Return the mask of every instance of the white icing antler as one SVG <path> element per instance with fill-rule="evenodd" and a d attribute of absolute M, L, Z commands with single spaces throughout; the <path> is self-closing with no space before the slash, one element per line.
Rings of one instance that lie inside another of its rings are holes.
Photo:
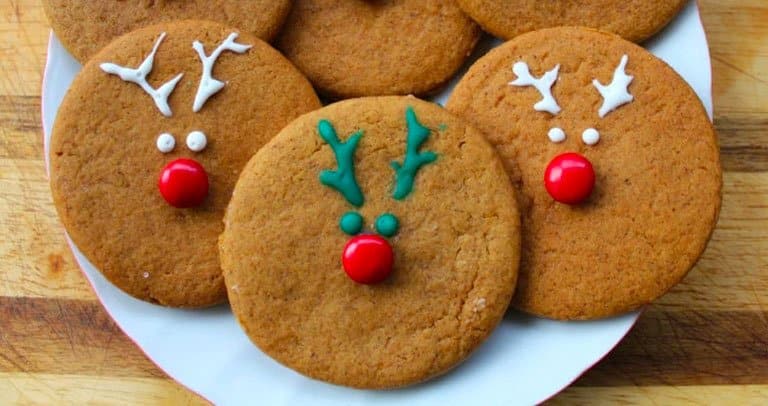
<path fill-rule="evenodd" d="M 241 44 L 235 42 L 238 36 L 238 33 L 232 33 L 208 56 L 206 55 L 203 44 L 198 41 L 193 41 L 193 48 L 196 50 L 203 65 L 203 70 L 201 80 L 195 98 L 193 106 L 193 111 L 198 112 L 204 105 L 209 98 L 221 90 L 226 84 L 212 77 L 212 69 L 217 59 L 222 52 L 226 50 L 242 54 L 253 46 Z"/>
<path fill-rule="evenodd" d="M 524 62 L 520 61 L 513 65 L 513 71 L 518 77 L 515 81 L 509 82 L 510 85 L 522 87 L 528 86 L 532 86 L 542 95 L 542 100 L 536 103 L 533 108 L 537 111 L 545 111 L 557 116 L 561 109 L 553 95 L 551 89 L 558 78 L 560 64 L 553 69 L 547 72 L 541 78 L 536 78 L 531 75 L 528 65 Z"/>
<path fill-rule="evenodd" d="M 154 58 L 159 46 L 167 34 L 164 31 L 156 41 L 150 54 L 144 60 L 137 69 L 123 67 L 112 63 L 103 63 L 99 66 L 104 72 L 118 76 L 124 81 L 131 82 L 137 84 L 148 94 L 152 97 L 157 107 L 164 116 L 168 117 L 172 116 L 172 112 L 168 102 L 168 98 L 175 88 L 177 84 L 182 77 L 183 73 L 179 74 L 175 77 L 161 86 L 157 89 L 153 88 L 147 81 L 147 77 L 151 72 L 153 68 Z"/>
<path fill-rule="evenodd" d="M 603 118 L 617 108 L 625 104 L 633 101 L 634 97 L 628 92 L 628 87 L 635 77 L 626 74 L 625 69 L 628 62 L 628 55 L 623 55 L 620 62 L 613 75 L 612 82 L 606 86 L 602 85 L 597 79 L 593 80 L 593 85 L 599 92 L 603 98 L 603 103 L 599 110 L 599 117 Z"/>

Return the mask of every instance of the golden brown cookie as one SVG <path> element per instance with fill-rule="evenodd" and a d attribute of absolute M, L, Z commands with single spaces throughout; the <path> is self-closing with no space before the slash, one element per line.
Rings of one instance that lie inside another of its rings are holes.
<path fill-rule="evenodd" d="M 291 6 L 291 0 L 221 0 L 215 1 L 203 0 L 43 0 L 44 9 L 52 28 L 67 50 L 83 63 L 114 39 L 133 30 L 150 25 L 177 20 L 194 19 L 215 21 L 230 26 L 236 27 L 244 32 L 268 41 L 276 35 Z"/>
<path fill-rule="evenodd" d="M 501 320 L 514 290 L 519 256 L 519 217 L 513 192 L 499 158 L 481 134 L 436 105 L 411 97 L 381 97 L 349 100 L 304 115 L 285 128 L 250 160 L 237 184 L 225 218 L 226 228 L 220 239 L 222 265 L 233 311 L 252 341 L 271 357 L 303 374 L 337 384 L 362 388 L 391 388 L 416 383 L 447 371 L 467 357 L 491 332 Z"/>
<path fill-rule="evenodd" d="M 77 76 L 58 111 L 51 139 L 51 182 L 54 201 L 68 233 L 87 258 L 115 285 L 137 298 L 169 306 L 198 307 L 222 302 L 227 298 L 218 259 L 217 239 L 223 228 L 222 217 L 240 170 L 254 153 L 292 119 L 321 106 L 309 83 L 286 59 L 260 39 L 213 22 L 183 21 L 148 27 L 118 38 L 94 57 Z"/>
<path fill-rule="evenodd" d="M 550 0 L 546 1 L 534 0 L 455 0 L 461 8 L 487 31 L 498 37 L 509 39 L 526 32 L 557 26 L 582 26 L 595 28 L 615 33 L 631 41 L 640 42 L 652 36 L 668 24 L 687 2 L 686 0 Z"/>
<path fill-rule="evenodd" d="M 524 228 L 520 280 L 514 302 L 518 308 L 534 314 L 559 319 L 591 319 L 626 312 L 654 300 L 680 281 L 698 260 L 717 221 L 721 200 L 721 172 L 716 135 L 701 103 L 687 83 L 666 64 L 638 46 L 607 33 L 577 28 L 555 28 L 523 34 L 482 57 L 457 86 L 446 107 L 478 127 L 502 155 L 513 184 L 517 187 Z"/>
<path fill-rule="evenodd" d="M 449 79 L 471 52 L 480 35 L 480 28 L 463 14 L 452 0 L 388 0 L 384 1 L 352 0 L 296 0 L 276 45 L 310 80 L 319 92 L 332 98 L 406 94 L 425 94 L 439 87 Z"/>

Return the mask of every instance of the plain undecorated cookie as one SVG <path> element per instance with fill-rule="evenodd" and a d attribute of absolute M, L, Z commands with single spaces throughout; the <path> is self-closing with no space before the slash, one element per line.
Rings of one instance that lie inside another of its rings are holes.
<path fill-rule="evenodd" d="M 638 308 L 665 293 L 685 276 L 701 255 L 715 226 L 720 208 L 722 178 L 716 134 L 698 97 L 683 79 L 666 64 L 638 46 L 607 33 L 577 28 L 555 28 L 524 34 L 495 49 L 475 63 L 456 88 L 446 107 L 481 130 L 502 156 L 519 197 L 524 231 L 520 278 L 514 305 L 533 314 L 560 319 L 590 319 L 614 315 Z M 545 170 L 556 155 L 575 151 L 590 160 L 596 173 L 596 187 L 587 201 L 577 206 L 556 202 L 544 186 Z M 538 103 L 545 97 L 535 87 L 518 85 L 535 80 L 545 90 L 543 75 L 555 80 L 551 89 L 554 102 Z M 605 100 L 593 81 L 606 86 L 615 82 L 606 93 L 609 99 L 626 104 L 610 104 L 603 119 L 599 114 Z M 557 144 L 547 137 L 552 129 L 560 129 L 566 138 Z M 583 140 L 585 133 L 591 137 L 599 133 L 599 143 L 589 146 Z"/>
<path fill-rule="evenodd" d="M 233 51 L 223 50 L 212 68 L 213 79 L 221 80 L 226 85 L 208 100 L 197 113 L 193 112 L 193 104 L 201 78 L 202 64 L 193 46 L 193 41 L 200 40 L 207 56 L 238 30 L 212 22 L 183 21 L 148 27 L 119 38 L 96 55 L 83 69 L 72 84 L 58 111 L 52 134 L 50 153 L 52 194 L 59 215 L 73 241 L 92 263 L 116 286 L 140 299 L 170 306 L 199 307 L 224 302 L 226 294 L 218 258 L 217 239 L 223 228 L 223 214 L 240 171 L 253 154 L 285 125 L 299 115 L 321 107 L 311 85 L 286 59 L 264 42 L 243 32 L 232 43 L 252 46 L 241 54 Z M 159 192 L 158 181 L 162 169 L 177 158 L 192 158 L 206 169 L 210 187 L 207 197 L 201 206 L 183 209 L 170 206 Z M 148 78 L 149 86 L 159 89 L 183 73 L 169 99 L 170 117 L 166 117 L 141 87 L 103 70 L 110 63 L 132 68 L 154 62 Z M 197 150 L 201 139 L 190 134 L 200 130 L 206 135 L 207 145 L 198 153 L 189 149 L 187 141 Z M 168 153 L 160 152 L 158 144 L 165 149 L 175 139 L 175 147 Z M 154 46 L 158 49 L 152 62 L 148 57 Z"/>
<path fill-rule="evenodd" d="M 249 162 L 239 180 L 225 218 L 226 225 L 220 241 L 222 265 L 233 311 L 247 334 L 261 350 L 283 364 L 303 374 L 332 383 L 361 388 L 391 388 L 416 383 L 447 371 L 467 357 L 493 330 L 502 319 L 514 289 L 518 263 L 520 228 L 514 193 L 496 153 L 477 131 L 436 105 L 410 97 L 385 97 L 347 100 L 304 115 L 286 127 Z M 399 219 L 399 231 L 389 239 L 395 258 L 393 273 L 381 284 L 365 285 L 354 282 L 342 267 L 341 253 L 350 237 L 339 228 L 340 217 L 353 210 L 363 216 L 364 233 L 375 233 L 376 218 L 387 212 Z M 333 126 L 341 142 L 348 142 L 354 132 L 363 131 L 354 158 L 354 172 L 365 201 L 358 209 L 335 190 L 320 183 L 320 172 L 337 169 L 333 150 L 319 137 L 318 128 L 323 119 Z M 394 180 L 393 161 L 403 162 L 406 146 L 408 108 L 430 134 L 418 152 L 437 154 L 437 159 L 418 170 L 411 193 L 401 200 L 393 199 Z"/>
<path fill-rule="evenodd" d="M 310 80 L 321 94 L 335 99 L 364 96 L 426 94 L 444 84 L 458 69 L 471 52 L 480 35 L 480 28 L 461 12 L 453 0 L 389 0 L 385 1 L 351 0 L 296 0 L 276 45 Z"/>
<path fill-rule="evenodd" d="M 487 31 L 498 37 L 509 39 L 526 32 L 557 26 L 584 26 L 615 33 L 631 41 L 640 42 L 652 36 L 669 23 L 688 1 L 684 0 L 550 0 L 546 1 L 534 0 L 455 0 L 463 10 Z"/>
<path fill-rule="evenodd" d="M 83 63 L 114 39 L 133 30 L 158 23 L 189 19 L 209 20 L 232 26 L 266 41 L 271 40 L 277 33 L 291 7 L 291 0 L 110 0 L 42 0 L 43 5 L 50 24 L 65 48 Z"/>

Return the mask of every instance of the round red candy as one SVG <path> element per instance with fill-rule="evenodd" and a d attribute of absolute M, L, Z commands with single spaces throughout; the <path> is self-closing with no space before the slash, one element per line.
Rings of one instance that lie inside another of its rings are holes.
<path fill-rule="evenodd" d="M 595 173 L 592 165 L 589 160 L 580 154 L 576 153 L 565 153 L 555 157 L 548 165 L 545 172 L 545 185 L 546 189 L 553 199 L 561 203 L 572 205 L 580 204 L 588 199 L 592 192 L 595 182 Z"/>
<path fill-rule="evenodd" d="M 163 168 L 158 181 L 159 190 L 164 199 L 172 206 L 179 208 L 188 208 L 195 207 L 203 203 L 207 196 L 209 187 L 208 178 L 206 171 L 196 160 L 180 158 L 172 161 Z"/>
<path fill-rule="evenodd" d="M 342 260 L 344 269 L 348 276 L 357 283 L 366 284 L 376 284 L 385 280 L 392 272 L 394 257 L 393 251 L 387 240 L 377 235 L 359 235 L 354 237 L 349 240 L 344 249 Z"/>

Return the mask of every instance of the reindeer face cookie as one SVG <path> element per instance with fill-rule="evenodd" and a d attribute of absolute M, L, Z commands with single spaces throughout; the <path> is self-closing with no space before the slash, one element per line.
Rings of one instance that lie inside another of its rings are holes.
<path fill-rule="evenodd" d="M 500 159 L 479 133 L 438 106 L 410 97 L 383 97 L 348 100 L 305 115 L 287 126 L 250 161 L 239 180 L 225 218 L 226 227 L 220 241 L 222 266 L 233 311 L 254 343 L 273 358 L 305 375 L 337 384 L 363 388 L 391 388 L 415 383 L 445 372 L 468 356 L 490 333 L 502 317 L 514 290 L 519 252 L 519 218 L 513 193 Z"/>
<path fill-rule="evenodd" d="M 701 255 L 717 220 L 720 206 L 721 174 L 716 136 L 705 112 L 694 92 L 671 68 L 641 48 L 612 35 L 586 29 L 556 28 L 525 34 L 492 51 L 473 66 L 459 84 L 446 107 L 478 127 L 502 155 L 514 186 L 519 190 L 524 233 L 520 280 L 514 304 L 523 310 L 542 316 L 561 319 L 587 319 L 608 316 L 634 309 L 660 296 L 682 279 Z"/>
<path fill-rule="evenodd" d="M 59 110 L 51 139 L 51 182 L 54 201 L 67 231 L 78 247 L 112 283 L 137 298 L 170 306 L 189 307 L 208 306 L 226 299 L 215 242 L 222 229 L 222 216 L 240 170 L 252 155 L 294 117 L 321 106 L 309 83 L 288 61 L 262 41 L 217 23 L 186 21 L 145 28 L 117 39 L 87 63 L 72 85 Z"/>

